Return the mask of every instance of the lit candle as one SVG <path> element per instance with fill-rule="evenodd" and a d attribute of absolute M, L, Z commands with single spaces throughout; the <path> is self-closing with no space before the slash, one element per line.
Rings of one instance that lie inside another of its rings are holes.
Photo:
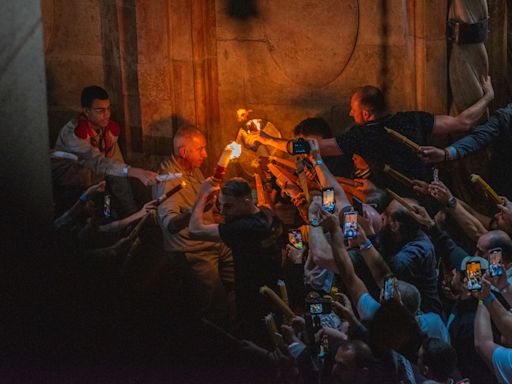
<path fill-rule="evenodd" d="M 214 173 L 212 178 L 215 183 L 219 183 L 221 182 L 229 164 L 230 160 L 239 157 L 241 153 L 241 145 L 237 144 L 236 142 L 232 142 L 232 143 L 226 146 L 220 157 L 214 170 Z"/>

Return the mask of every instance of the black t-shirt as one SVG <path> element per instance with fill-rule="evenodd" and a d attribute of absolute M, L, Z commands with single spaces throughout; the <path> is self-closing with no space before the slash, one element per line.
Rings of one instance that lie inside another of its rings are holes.
<path fill-rule="evenodd" d="M 225 224 L 219 224 L 219 234 L 224 243 L 231 248 L 234 261 L 237 296 L 237 301 L 253 298 L 259 296 L 259 288 L 263 285 L 274 287 L 280 275 L 280 264 L 281 252 L 279 240 L 275 237 L 279 224 L 276 217 L 269 218 L 265 212 L 260 212 L 241 218 Z"/>
<path fill-rule="evenodd" d="M 426 112 L 399 112 L 394 115 L 388 116 L 368 123 L 364 125 L 357 125 L 336 138 L 337 143 L 345 156 L 351 157 L 354 153 L 363 157 L 370 167 L 371 171 L 371 180 L 381 187 L 389 187 L 403 192 L 404 187 L 383 173 L 384 164 L 388 164 L 396 170 L 413 179 L 431 181 L 431 171 L 429 167 L 422 163 L 417 154 L 406 145 L 395 139 L 384 130 L 385 126 L 398 132 L 420 145 L 426 145 L 431 135 L 434 124 L 434 115 Z"/>

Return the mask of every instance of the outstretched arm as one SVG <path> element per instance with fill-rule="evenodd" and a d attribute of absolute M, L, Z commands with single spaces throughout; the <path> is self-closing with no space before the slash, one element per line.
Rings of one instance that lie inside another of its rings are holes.
<path fill-rule="evenodd" d="M 209 241 L 220 242 L 222 241 L 220 236 L 218 224 L 205 224 L 203 216 L 209 198 L 219 187 L 214 185 L 210 179 L 206 179 L 201 185 L 196 202 L 193 208 L 188 228 L 189 229 L 189 233 L 192 238 Z"/>
<path fill-rule="evenodd" d="M 490 76 L 482 76 L 482 84 L 483 96 L 475 103 L 455 117 L 446 115 L 436 115 L 432 134 L 464 133 L 468 131 L 473 126 L 474 126 L 484 113 L 488 105 L 494 98 L 494 91 L 492 85 Z"/>

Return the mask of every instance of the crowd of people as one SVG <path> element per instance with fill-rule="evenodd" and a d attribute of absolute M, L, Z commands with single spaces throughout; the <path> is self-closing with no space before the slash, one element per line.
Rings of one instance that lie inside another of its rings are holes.
<path fill-rule="evenodd" d="M 201 168 L 208 157 L 205 134 L 195 126 L 185 124 L 174 133 L 172 153 L 155 172 L 126 165 L 118 145 L 120 126 L 111 120 L 109 95 L 101 87 L 91 86 L 82 91 L 82 114 L 61 128 L 51 159 L 56 203 L 55 235 L 61 249 L 84 258 L 113 260 L 123 269 L 136 252 L 145 252 L 143 232 L 158 228 L 161 251 L 182 263 L 187 299 L 194 309 L 183 317 L 199 322 L 203 335 L 210 335 L 218 349 L 228 347 L 245 358 L 222 364 L 223 369 L 237 371 L 247 365 L 257 366 L 258 377 L 245 377 L 246 382 L 321 383 L 512 383 L 512 210 L 510 178 L 507 174 L 510 137 L 510 106 L 496 111 L 485 124 L 478 125 L 494 95 L 490 77 L 482 77 L 483 97 L 456 117 L 420 112 L 388 113 L 383 93 L 374 86 L 359 87 L 352 96 L 350 114 L 356 125 L 334 138 L 328 124 L 322 118 L 310 117 L 297 124 L 291 139 L 276 138 L 260 129 L 248 129 L 242 136 L 242 150 L 252 150 L 260 145 L 279 149 L 284 161 L 260 157 L 254 180 L 237 177 L 222 182 L 203 175 Z M 494 195 L 494 211 L 480 212 L 450 193 L 450 178 L 443 165 L 484 149 L 488 145 L 494 146 L 490 183 L 498 193 L 487 188 L 482 200 Z M 465 134 L 463 138 L 443 149 L 429 146 L 432 135 Z M 151 190 L 152 198 L 139 201 L 129 178 L 135 178 Z"/>

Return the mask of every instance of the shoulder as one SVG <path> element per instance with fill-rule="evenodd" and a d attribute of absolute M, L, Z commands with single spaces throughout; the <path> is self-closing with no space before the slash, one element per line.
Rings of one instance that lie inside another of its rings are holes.
<path fill-rule="evenodd" d="M 87 120 L 82 119 L 78 119 L 78 120 L 71 121 L 67 124 L 72 124 L 68 127 L 72 127 L 74 134 L 79 138 L 83 140 L 87 139 L 90 135 L 90 129 Z"/>

